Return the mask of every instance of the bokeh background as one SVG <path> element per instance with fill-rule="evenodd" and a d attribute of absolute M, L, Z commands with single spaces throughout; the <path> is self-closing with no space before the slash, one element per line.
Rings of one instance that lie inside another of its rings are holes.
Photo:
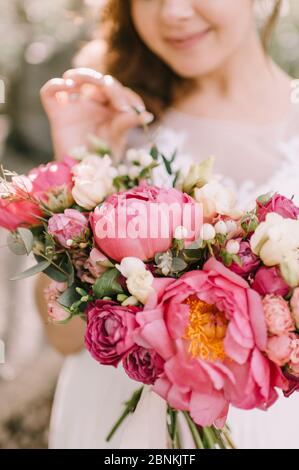
<path fill-rule="evenodd" d="M 90 40 L 97 38 L 97 31 L 100 27 L 100 7 L 106 0 L 0 0 L 0 78 L 5 84 L 5 100 L 0 100 L 0 163 L 20 173 L 52 158 L 52 149 L 47 120 L 39 100 L 39 90 L 47 80 L 60 75 L 78 60 L 77 52 Z M 0 338 L 5 344 L 5 363 L 0 365 L 0 448 L 47 448 L 50 411 L 56 382 L 63 359 L 47 343 L 36 308 L 34 294 L 34 282 L 30 280 L 14 283 L 8 280 L 12 275 L 24 269 L 30 261 L 14 257 L 6 248 L 6 235 L 3 229 L 0 233 Z M 293 77 L 299 78 L 299 0 L 284 0 L 281 17 L 271 44 L 271 53 L 277 62 Z M 257 24 L 262 25 L 272 5 L 272 0 L 256 0 Z"/>

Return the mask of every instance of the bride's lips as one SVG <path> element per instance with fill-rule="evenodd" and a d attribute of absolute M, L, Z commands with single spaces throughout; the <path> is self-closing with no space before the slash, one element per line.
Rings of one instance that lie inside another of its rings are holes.
<path fill-rule="evenodd" d="M 206 29 L 197 33 L 185 35 L 178 36 L 166 37 L 164 39 L 167 44 L 176 49 L 178 49 L 182 50 L 190 48 L 197 44 L 199 42 L 211 32 L 211 28 L 206 28 Z"/>

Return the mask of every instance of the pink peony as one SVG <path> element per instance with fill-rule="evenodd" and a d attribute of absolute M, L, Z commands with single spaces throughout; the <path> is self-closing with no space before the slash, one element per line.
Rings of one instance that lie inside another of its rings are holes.
<path fill-rule="evenodd" d="M 267 214 L 274 212 L 280 215 L 285 218 L 296 219 L 299 215 L 299 209 L 292 200 L 285 197 L 279 194 L 275 194 L 266 204 L 262 204 L 261 202 L 257 201 L 257 215 L 260 223 L 261 222 L 265 221 Z"/>
<path fill-rule="evenodd" d="M 294 290 L 291 300 L 291 303 L 292 315 L 297 327 L 298 330 L 299 328 L 299 287 Z"/>
<path fill-rule="evenodd" d="M 285 334 L 285 335 L 269 337 L 268 341 L 267 348 L 266 352 L 271 361 L 272 361 L 279 366 L 284 366 L 289 362 L 291 353 L 292 352 L 291 345 L 292 340 L 290 335 Z"/>
<path fill-rule="evenodd" d="M 295 325 L 293 320 L 291 316 L 291 312 L 288 304 L 282 297 L 278 296 L 271 295 L 267 295 L 263 300 L 263 305 L 266 321 L 267 327 L 270 334 L 275 335 L 282 335 L 286 334 L 295 330 Z"/>
<path fill-rule="evenodd" d="M 146 349 L 140 346 L 136 346 L 123 358 L 123 366 L 128 376 L 132 379 L 136 381 L 144 383 L 149 385 L 154 384 L 157 379 L 163 372 L 164 360 L 152 349 Z"/>
<path fill-rule="evenodd" d="M 206 263 L 202 271 L 190 271 L 177 280 L 169 279 L 156 279 L 154 285 L 156 292 L 149 300 L 144 311 L 137 313 L 137 321 L 140 327 L 135 336 L 136 342 L 146 348 L 152 348 L 165 360 L 164 373 L 154 384 L 154 390 L 176 409 L 189 411 L 193 419 L 201 426 L 209 426 L 214 423 L 218 426 L 224 425 L 230 404 L 243 409 L 251 409 L 257 407 L 267 408 L 278 398 L 274 386 L 284 387 L 285 383 L 280 369 L 266 358 L 263 353 L 267 345 L 267 334 L 261 298 L 245 281 L 213 258 Z"/>
<path fill-rule="evenodd" d="M 88 231 L 88 221 L 85 215 L 76 210 L 72 209 L 66 209 L 63 214 L 56 214 L 49 219 L 48 224 L 48 231 L 55 239 L 60 245 L 66 248 L 70 248 L 74 243 L 79 243 L 85 241 Z"/>
<path fill-rule="evenodd" d="M 197 205 L 194 200 L 187 195 L 175 189 L 161 189 L 143 184 L 138 187 L 109 197 L 102 206 L 96 208 L 94 213 L 91 217 L 91 223 L 97 245 L 106 255 L 117 261 L 121 261 L 125 257 L 136 257 L 142 260 L 149 260 L 158 252 L 166 252 L 170 247 L 173 239 L 175 228 L 186 224 L 191 241 L 198 238 L 201 224 L 201 206 Z"/>
<path fill-rule="evenodd" d="M 38 225 L 40 224 L 40 220 L 38 217 L 42 216 L 42 213 L 38 205 L 28 200 L 18 200 L 0 199 L 0 226 L 10 231 L 14 231 L 20 227 L 28 227 Z"/>
<path fill-rule="evenodd" d="M 266 267 L 261 267 L 256 274 L 252 286 L 253 289 L 263 296 L 270 294 L 281 296 L 283 297 L 288 294 L 290 288 L 287 284 L 282 277 L 280 273 L 279 268 L 275 267 L 270 268 Z"/>
<path fill-rule="evenodd" d="M 67 283 L 59 283 L 54 281 L 44 290 L 45 298 L 47 305 L 49 317 L 56 322 L 66 321 L 70 316 L 69 312 L 68 312 L 58 303 L 58 299 L 63 292 L 67 289 Z"/>
<path fill-rule="evenodd" d="M 243 277 L 248 277 L 250 274 L 255 272 L 260 265 L 260 261 L 258 257 L 252 252 L 249 241 L 245 241 L 237 240 L 241 242 L 240 243 L 240 249 L 238 255 L 240 257 L 242 265 L 240 267 L 237 263 L 233 262 L 230 267 L 230 270 Z"/>
<path fill-rule="evenodd" d="M 123 307 L 112 301 L 97 300 L 96 302 L 89 305 L 86 311 L 87 319 L 87 327 L 85 335 L 85 343 L 86 347 L 94 359 L 102 364 L 117 366 L 125 354 L 133 347 L 134 343 L 132 336 L 137 325 L 136 320 L 136 313 L 140 310 L 136 307 Z"/>

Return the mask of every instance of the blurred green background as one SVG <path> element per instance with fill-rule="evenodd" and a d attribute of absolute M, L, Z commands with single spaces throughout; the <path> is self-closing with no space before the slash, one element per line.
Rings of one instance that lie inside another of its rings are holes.
<path fill-rule="evenodd" d="M 48 79 L 60 75 L 71 66 L 74 55 L 93 35 L 100 16 L 99 11 L 103 0 L 0 0 L 0 78 L 5 84 L 5 103 L 0 104 L 0 158 L 7 168 L 22 172 L 39 163 L 53 158 L 47 120 L 39 102 L 39 90 Z M 0 448 L 46 448 L 50 409 L 57 377 L 62 360 L 46 343 L 34 303 L 33 280 L 16 285 L 8 281 L 11 274 L 22 269 L 21 260 L 14 258 L 3 246 L 0 251 L 0 338 L 6 342 L 6 363 L 0 366 Z M 275 60 L 293 77 L 299 78 L 299 0 L 284 0 L 281 16 L 270 49 Z M 272 0 L 256 0 L 257 19 L 259 26 L 263 24 L 273 5 Z M 5 245 L 5 234 L 0 230 L 0 246 Z"/>

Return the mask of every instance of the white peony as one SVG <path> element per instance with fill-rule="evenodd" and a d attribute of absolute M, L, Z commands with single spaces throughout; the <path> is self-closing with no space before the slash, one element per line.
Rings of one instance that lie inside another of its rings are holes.
<path fill-rule="evenodd" d="M 289 254 L 299 249 L 299 220 L 287 219 L 275 213 L 269 213 L 266 218 L 266 220 L 259 225 L 251 239 L 251 248 L 254 253 L 260 257 L 266 266 L 271 266 L 280 265 L 285 262 L 285 258 L 290 258 Z"/>
<path fill-rule="evenodd" d="M 150 294 L 154 292 L 153 286 L 154 277 L 150 271 L 140 271 L 128 277 L 127 282 L 127 287 L 130 293 L 139 300 L 142 304 L 146 303 Z"/>
<path fill-rule="evenodd" d="M 199 188 L 195 188 L 194 193 L 194 199 L 203 205 L 203 211 L 205 219 L 211 219 L 217 216 L 218 214 L 231 217 L 233 218 L 237 218 L 241 215 L 240 211 L 236 208 L 236 196 L 233 190 L 224 186 L 219 182 L 219 181 L 213 180 Z"/>
<path fill-rule="evenodd" d="M 97 155 L 89 155 L 81 161 L 82 162 L 72 168 L 74 179 L 74 186 L 72 192 L 74 199 L 78 205 L 88 210 L 92 210 L 108 196 L 113 190 L 113 180 L 117 175 L 116 169 L 112 167 L 112 159 L 107 155 L 100 157 Z"/>
<path fill-rule="evenodd" d="M 280 265 L 281 272 L 286 282 L 289 286 L 294 288 L 299 286 L 299 249 L 295 250 L 291 250 L 287 252 L 284 256 L 282 261 Z"/>

